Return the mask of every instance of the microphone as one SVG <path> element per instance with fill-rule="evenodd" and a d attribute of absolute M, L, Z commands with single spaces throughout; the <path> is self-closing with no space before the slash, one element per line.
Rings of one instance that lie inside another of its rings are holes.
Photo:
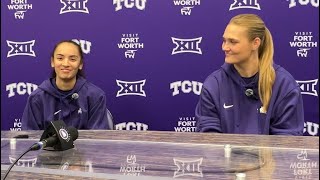
<path fill-rule="evenodd" d="M 248 88 L 248 89 L 245 90 L 245 95 L 250 98 L 256 99 L 257 100 L 258 99 L 255 94 L 253 90 L 253 89 Z"/>
<path fill-rule="evenodd" d="M 73 127 L 65 128 L 65 123 L 61 120 L 57 120 L 59 121 L 51 121 L 51 123 L 46 130 L 45 130 L 40 139 L 40 142 L 35 143 L 31 148 L 31 150 L 37 150 L 41 149 L 48 150 L 56 150 L 61 151 L 73 148 L 74 147 L 73 142 L 74 141 L 78 138 L 78 131 L 77 129 Z"/>
<path fill-rule="evenodd" d="M 79 98 L 79 97 L 78 93 L 73 93 L 71 97 L 73 101 L 74 100 L 75 100 Z"/>
<path fill-rule="evenodd" d="M 69 102 L 70 104 L 73 100 L 77 100 L 79 97 L 78 93 L 73 93 L 71 96 L 71 100 L 70 98 Z"/>

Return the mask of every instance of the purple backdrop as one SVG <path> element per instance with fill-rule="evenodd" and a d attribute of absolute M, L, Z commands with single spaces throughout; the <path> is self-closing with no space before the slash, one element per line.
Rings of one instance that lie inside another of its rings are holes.
<path fill-rule="evenodd" d="M 75 0 L 71 1 L 63 0 L 48 1 L 26 0 L 1 0 L 1 107 L 2 112 L 1 119 L 2 130 L 21 130 L 21 117 L 28 95 L 44 80 L 49 77 L 51 71 L 50 64 L 50 54 L 54 44 L 63 39 L 73 39 L 82 45 L 85 54 L 85 67 L 87 79 L 103 89 L 106 93 L 108 101 L 107 105 L 114 116 L 117 129 L 122 130 L 155 130 L 178 131 L 195 131 L 194 111 L 204 79 L 212 72 L 220 67 L 224 61 L 224 54 L 221 49 L 222 37 L 224 29 L 231 17 L 241 13 L 255 13 L 262 17 L 273 35 L 275 46 L 275 62 L 290 71 L 301 86 L 305 110 L 305 135 L 318 135 L 319 123 L 318 83 L 319 51 L 318 47 L 319 31 L 319 0 L 249 0 L 245 1 L 225 0 L 131 0 Z"/>

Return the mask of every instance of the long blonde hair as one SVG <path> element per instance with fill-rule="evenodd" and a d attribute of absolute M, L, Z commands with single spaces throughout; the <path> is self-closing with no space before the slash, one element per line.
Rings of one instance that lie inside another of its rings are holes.
<path fill-rule="evenodd" d="M 233 24 L 245 27 L 247 27 L 249 40 L 253 40 L 257 37 L 261 39 L 261 43 L 258 50 L 259 64 L 259 75 L 258 90 L 260 99 L 263 105 L 264 112 L 268 110 L 269 105 L 272 94 L 272 89 L 275 79 L 275 71 L 273 67 L 273 61 L 274 49 L 272 36 L 270 32 L 260 17 L 254 14 L 241 14 L 234 17 L 230 20 L 229 24 Z"/>

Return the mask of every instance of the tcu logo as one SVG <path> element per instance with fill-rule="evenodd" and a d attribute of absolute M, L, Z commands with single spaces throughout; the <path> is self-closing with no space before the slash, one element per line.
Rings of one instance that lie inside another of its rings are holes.
<path fill-rule="evenodd" d="M 309 135 L 316 136 L 318 134 L 319 126 L 320 125 L 312 122 L 304 122 L 304 128 L 303 132 L 305 133 L 306 131 Z"/>
<path fill-rule="evenodd" d="M 82 40 L 72 39 L 72 41 L 73 41 L 80 45 L 83 52 L 83 53 L 88 54 L 90 53 L 91 47 L 91 43 L 90 41 Z"/>
<path fill-rule="evenodd" d="M 27 93 L 29 96 L 31 93 L 32 92 L 38 88 L 39 87 L 35 84 L 29 83 L 20 82 L 18 83 L 13 83 L 6 85 L 6 91 L 9 91 L 8 98 L 15 96 L 15 92 L 13 91 L 15 91 L 20 95 L 25 95 Z"/>
<path fill-rule="evenodd" d="M 86 13 L 89 14 L 88 8 L 86 6 L 86 2 L 87 4 L 88 0 L 60 0 L 60 2 L 64 5 L 60 10 L 60 14 L 76 12 L 82 13 Z"/>
<path fill-rule="evenodd" d="M 122 123 L 116 124 L 116 130 L 131 130 L 144 131 L 148 130 L 148 125 L 143 123 L 137 122 L 124 122 Z"/>
<path fill-rule="evenodd" d="M 185 93 L 190 93 L 192 91 L 194 94 L 199 95 L 200 95 L 203 83 L 195 81 L 190 81 L 186 80 L 184 81 L 178 81 L 171 83 L 170 84 L 170 89 L 174 89 L 173 90 L 172 96 L 178 95 L 180 93 L 179 88 L 181 87 L 182 92 Z"/>
<path fill-rule="evenodd" d="M 302 5 L 308 5 L 310 2 L 312 6 L 315 7 L 319 7 L 319 0 L 292 0 L 288 0 L 290 1 L 289 8 L 295 7 L 297 4 L 297 1 L 298 1 L 299 4 Z"/>
<path fill-rule="evenodd" d="M 116 97 L 118 97 L 128 95 L 133 95 L 142 96 L 146 97 L 146 94 L 144 90 L 143 89 L 146 80 L 134 81 L 130 82 L 128 81 L 116 80 L 118 86 L 121 88 L 117 93 Z"/>
<path fill-rule="evenodd" d="M 126 8 L 133 8 L 134 6 L 139 10 L 144 10 L 145 8 L 146 0 L 113 0 L 113 5 L 116 5 L 115 10 L 116 11 L 118 11 L 122 9 L 122 2 L 124 6 Z"/>
<path fill-rule="evenodd" d="M 28 41 L 24 42 L 16 42 L 7 40 L 7 45 L 12 49 L 7 53 L 7 57 L 16 56 L 21 55 L 21 56 L 25 55 L 27 56 L 31 56 L 35 57 L 36 56 L 34 51 L 33 49 L 34 43 L 35 45 L 35 40 Z"/>
<path fill-rule="evenodd" d="M 260 7 L 259 3 L 257 1 L 259 0 L 234 0 L 234 3 L 230 5 L 229 10 L 229 11 L 237 9 L 244 9 L 248 8 L 251 9 L 261 10 Z"/>
<path fill-rule="evenodd" d="M 181 39 L 173 37 L 171 37 L 172 41 L 176 46 L 172 51 L 172 56 L 173 54 L 186 53 L 191 53 L 202 54 L 202 52 L 200 48 L 199 47 L 200 42 L 201 44 L 202 37 L 190 39 Z"/>
<path fill-rule="evenodd" d="M 301 94 L 311 95 L 316 96 L 318 96 L 317 92 L 315 88 L 316 84 L 317 86 L 318 79 L 313 79 L 315 80 L 300 81 L 296 81 L 300 86 L 301 92 L 302 90 Z"/>
<path fill-rule="evenodd" d="M 200 166 L 202 163 L 203 158 L 198 159 L 194 160 L 181 160 L 174 158 L 174 163 L 177 167 L 178 168 L 174 173 L 174 178 L 184 176 L 188 176 L 203 177 L 202 168 L 201 170 Z"/>

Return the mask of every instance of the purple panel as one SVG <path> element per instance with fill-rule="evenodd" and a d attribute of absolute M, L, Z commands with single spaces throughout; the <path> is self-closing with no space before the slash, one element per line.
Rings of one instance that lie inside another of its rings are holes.
<path fill-rule="evenodd" d="M 2 0 L 1 5 L 1 64 L 2 72 L 1 95 L 2 99 L 1 104 L 2 111 L 1 120 L 2 130 L 19 130 L 21 124 L 19 123 L 28 95 L 38 85 L 50 75 L 50 55 L 55 43 L 63 39 L 74 39 L 81 44 L 85 53 L 85 69 L 88 80 L 105 90 L 108 99 L 107 104 L 114 116 L 117 129 L 130 130 L 194 131 L 194 110 L 199 97 L 202 82 L 212 72 L 220 67 L 224 61 L 224 54 L 221 49 L 222 37 L 224 29 L 231 17 L 241 13 L 255 13 L 262 17 L 273 35 L 275 48 L 275 62 L 289 71 L 295 78 L 301 86 L 303 96 L 305 112 L 305 135 L 318 135 L 319 123 L 318 83 L 319 51 L 318 47 L 319 31 L 319 5 L 317 0 L 302 1 L 296 0 L 273 0 L 265 1 L 259 0 L 245 1 L 165 0 L 158 1 L 144 0 L 129 0 L 121 2 L 84 0 L 72 1 L 69 5 L 67 0 L 57 1 L 13 0 Z M 190 46 L 195 47 L 188 52 L 183 51 L 177 42 L 188 39 Z"/>

